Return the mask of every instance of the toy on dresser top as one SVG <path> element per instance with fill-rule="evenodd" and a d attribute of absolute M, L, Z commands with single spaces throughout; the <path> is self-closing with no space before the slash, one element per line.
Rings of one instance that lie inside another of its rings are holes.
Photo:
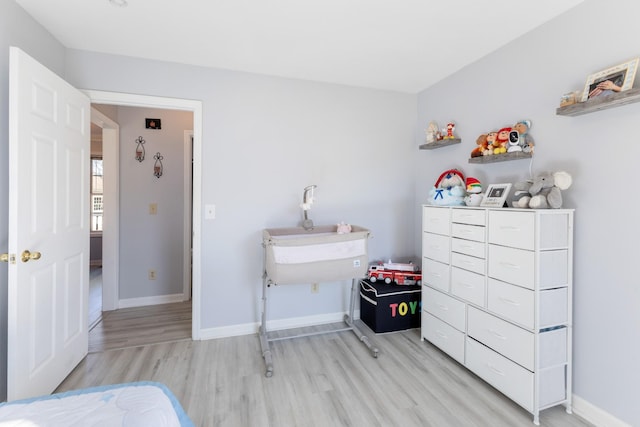
<path fill-rule="evenodd" d="M 428 203 L 434 205 L 449 206 L 464 205 L 464 198 L 466 194 L 465 187 L 465 178 L 462 172 L 456 169 L 449 169 L 441 174 L 432 188 L 429 193 Z"/>
<path fill-rule="evenodd" d="M 567 190 L 572 184 L 572 178 L 570 174 L 564 171 L 556 172 L 544 172 L 536 176 L 533 180 L 518 182 L 514 184 L 515 192 L 512 207 L 523 208 L 543 209 L 548 208 L 558 209 L 562 207 L 563 201 L 561 190 Z"/>

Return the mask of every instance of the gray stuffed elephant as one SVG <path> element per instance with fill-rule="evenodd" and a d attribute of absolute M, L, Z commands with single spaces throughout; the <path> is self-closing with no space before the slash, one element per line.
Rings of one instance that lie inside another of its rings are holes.
<path fill-rule="evenodd" d="M 513 206 L 515 207 L 539 209 L 552 208 L 556 209 L 562 207 L 563 202 L 561 190 L 566 190 L 572 185 L 572 178 L 570 174 L 563 171 L 553 173 L 545 172 L 540 174 L 531 182 L 526 195 L 521 194 L 517 201 L 514 201 Z M 524 190 L 525 183 L 516 183 L 516 189 Z"/>

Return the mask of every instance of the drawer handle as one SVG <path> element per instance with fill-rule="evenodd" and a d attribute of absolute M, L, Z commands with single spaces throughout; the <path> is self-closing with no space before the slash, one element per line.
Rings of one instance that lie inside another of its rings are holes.
<path fill-rule="evenodd" d="M 475 262 L 468 260 L 461 260 L 461 263 L 469 265 L 475 265 Z"/>
<path fill-rule="evenodd" d="M 493 335 L 497 338 L 502 340 L 506 340 L 506 337 L 503 335 L 494 330 L 490 329 L 487 329 L 489 333 Z"/>
<path fill-rule="evenodd" d="M 441 338 L 446 339 L 448 339 L 447 335 L 444 333 L 438 330 L 435 331 L 437 335 Z"/>
<path fill-rule="evenodd" d="M 519 265 L 507 262 L 500 262 L 500 264 L 506 267 L 507 267 L 515 269 L 520 269 L 520 267 Z"/>
<path fill-rule="evenodd" d="M 521 231 L 521 229 L 520 227 L 512 226 L 500 226 L 499 228 L 503 230 L 514 231 Z"/>
<path fill-rule="evenodd" d="M 435 304 L 442 310 L 444 311 L 448 311 L 449 308 L 445 305 L 439 303 Z"/>
<path fill-rule="evenodd" d="M 501 297 L 498 299 L 507 304 L 508 304 L 516 306 L 520 306 L 520 303 L 517 302 L 507 298 Z"/>
<path fill-rule="evenodd" d="M 472 246 L 470 245 L 461 245 L 459 246 L 463 249 L 472 249 Z"/>
<path fill-rule="evenodd" d="M 460 285 L 463 287 L 470 289 L 474 288 L 475 287 L 471 284 L 463 282 L 460 282 Z"/>
<path fill-rule="evenodd" d="M 505 373 L 495 367 L 489 363 L 487 363 L 487 367 L 492 371 L 497 374 L 503 376 L 505 376 Z"/>
<path fill-rule="evenodd" d="M 438 273 L 432 273 L 432 276 L 438 278 L 443 277 Z"/>

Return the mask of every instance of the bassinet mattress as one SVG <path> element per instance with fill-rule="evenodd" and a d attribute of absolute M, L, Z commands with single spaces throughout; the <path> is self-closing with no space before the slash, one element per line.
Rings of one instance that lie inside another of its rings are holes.
<path fill-rule="evenodd" d="M 71 426 L 94 427 L 120 426 L 137 427 L 190 427 L 194 426 L 171 391 L 163 384 L 155 382 L 135 382 L 75 390 L 34 398 L 14 401 L 0 404 L 0 427 L 14 426 L 45 427 Z"/>

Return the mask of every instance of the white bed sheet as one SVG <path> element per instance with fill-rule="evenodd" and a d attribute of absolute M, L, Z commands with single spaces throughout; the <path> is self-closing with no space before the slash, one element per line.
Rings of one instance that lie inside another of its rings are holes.
<path fill-rule="evenodd" d="M 135 382 L 76 390 L 39 397 L 0 404 L 0 427 L 70 427 L 108 427 L 112 426 L 141 427 L 190 427 L 194 426 L 171 391 L 163 384 L 155 382 Z"/>

